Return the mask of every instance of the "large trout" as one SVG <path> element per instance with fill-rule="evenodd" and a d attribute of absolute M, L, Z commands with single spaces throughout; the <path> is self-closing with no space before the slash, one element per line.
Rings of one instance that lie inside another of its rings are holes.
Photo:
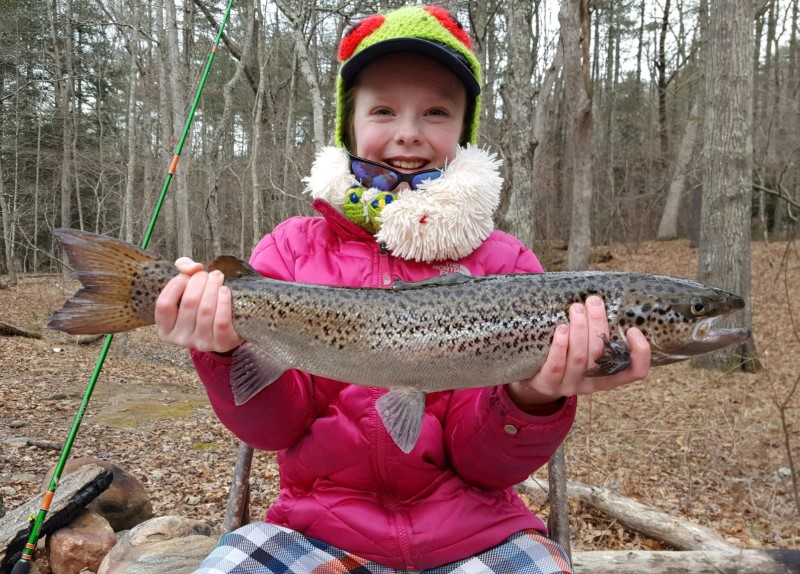
<path fill-rule="evenodd" d="M 424 411 L 426 392 L 502 384 L 531 377 L 542 367 L 556 326 L 567 321 L 568 307 L 594 293 L 604 298 L 611 330 L 601 357 L 587 375 L 599 376 L 617 373 L 631 365 L 624 332 L 636 325 L 651 343 L 652 365 L 665 365 L 718 350 L 750 337 L 749 328 L 721 329 L 713 327 L 719 318 L 745 306 L 737 295 L 685 279 L 653 275 L 612 272 L 570 272 L 482 276 L 448 275 L 414 283 L 397 282 L 389 289 L 335 287 L 279 281 L 262 277 L 243 261 L 226 255 L 213 260 L 207 269 L 222 271 L 233 295 L 233 328 L 246 343 L 234 350 L 230 381 L 236 403 L 243 404 L 290 368 L 359 385 L 392 389 L 378 400 L 377 409 L 390 435 L 404 452 L 410 452 L 416 442 Z M 98 334 L 122 332 L 154 323 L 155 302 L 164 285 L 179 272 L 173 264 L 121 240 L 71 229 L 55 231 L 83 287 L 49 318 L 49 327 L 73 334 Z"/>

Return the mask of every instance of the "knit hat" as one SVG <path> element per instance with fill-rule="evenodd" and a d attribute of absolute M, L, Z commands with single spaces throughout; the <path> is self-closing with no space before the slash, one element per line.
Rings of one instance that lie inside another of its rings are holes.
<path fill-rule="evenodd" d="M 461 24 L 444 7 L 431 6 L 408 6 L 382 14 L 375 14 L 358 22 L 347 31 L 338 49 L 338 59 L 341 64 L 337 85 L 336 145 L 343 148 L 347 129 L 345 113 L 345 94 L 362 69 L 380 57 L 393 53 L 410 52 L 429 57 L 455 74 L 465 86 L 467 97 L 466 128 L 465 141 L 476 144 L 480 104 L 480 66 L 473 52 L 471 39 Z"/>

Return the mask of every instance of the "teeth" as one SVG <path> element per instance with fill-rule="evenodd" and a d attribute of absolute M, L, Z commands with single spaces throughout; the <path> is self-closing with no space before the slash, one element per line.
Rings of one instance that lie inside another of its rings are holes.
<path fill-rule="evenodd" d="M 395 161 L 390 164 L 394 167 L 397 167 L 403 169 L 418 169 L 425 165 L 425 162 L 419 161 Z"/>

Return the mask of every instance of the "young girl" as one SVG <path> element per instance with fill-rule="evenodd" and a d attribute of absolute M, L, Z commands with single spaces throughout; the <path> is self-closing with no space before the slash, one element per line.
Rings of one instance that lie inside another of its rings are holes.
<path fill-rule="evenodd" d="M 595 296 L 570 308 L 569 325 L 557 328 L 545 366 L 531 379 L 505 385 L 428 394 L 420 438 L 408 455 L 392 442 L 374 407 L 385 389 L 357 386 L 291 370 L 242 406 L 234 406 L 230 385 L 231 351 L 243 342 L 232 328 L 231 295 L 218 272 L 206 273 L 199 264 L 181 258 L 182 275 L 173 279 L 158 299 L 156 313 L 159 336 L 167 342 L 188 347 L 217 416 L 235 435 L 255 448 L 278 451 L 281 492 L 263 522 L 248 525 L 226 536 L 198 572 L 393 572 L 397 571 L 570 573 L 571 568 L 562 550 L 543 535 L 547 530 L 516 495 L 513 487 L 547 462 L 568 433 L 575 415 L 576 395 L 614 388 L 646 377 L 650 346 L 638 330 L 628 331 L 633 364 L 627 371 L 604 378 L 583 377 L 599 356 L 608 327 L 603 302 Z M 466 31 L 439 6 L 414 6 L 368 17 L 349 30 L 341 43 L 336 145 L 320 152 L 306 182 L 320 217 L 295 217 L 279 225 L 257 245 L 249 262 L 264 276 L 290 281 L 354 287 L 389 288 L 398 280 L 411 282 L 455 272 L 477 275 L 543 271 L 536 257 L 516 239 L 491 227 L 502 184 L 496 157 L 474 146 L 480 108 L 480 71 Z"/>

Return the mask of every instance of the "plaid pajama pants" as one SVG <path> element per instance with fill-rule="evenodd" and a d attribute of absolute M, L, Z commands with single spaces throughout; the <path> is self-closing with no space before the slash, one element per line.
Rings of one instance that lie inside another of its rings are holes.
<path fill-rule="evenodd" d="M 402 574 L 410 571 L 398 570 L 366 560 L 323 542 L 282 527 L 262 522 L 247 525 L 224 536 L 217 547 L 203 562 L 194 574 Z M 515 534 L 501 544 L 472 557 L 420 572 L 428 574 L 573 574 L 569 559 L 558 544 L 534 530 L 526 530 Z"/>

